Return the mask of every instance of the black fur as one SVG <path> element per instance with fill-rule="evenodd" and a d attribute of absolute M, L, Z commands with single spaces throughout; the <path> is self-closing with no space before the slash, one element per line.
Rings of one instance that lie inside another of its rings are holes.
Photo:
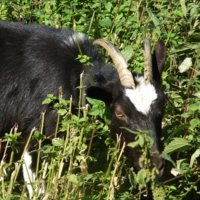
<path fill-rule="evenodd" d="M 0 24 L 0 136 L 2 137 L 16 123 L 18 123 L 19 131 L 23 131 L 22 140 L 22 149 L 32 128 L 39 127 L 40 121 L 40 112 L 47 110 L 45 121 L 44 135 L 50 135 L 54 133 L 56 118 L 56 111 L 48 111 L 47 105 L 42 105 L 42 102 L 45 98 L 47 94 L 52 94 L 57 95 L 59 86 L 62 86 L 65 98 L 68 99 L 72 96 L 76 106 L 78 99 L 78 93 L 76 88 L 79 84 L 79 78 L 84 69 L 84 65 L 75 59 L 80 53 L 75 39 L 73 31 L 46 27 L 37 25 L 24 25 L 20 23 L 12 23 L 1 21 Z M 124 89 L 119 80 L 116 70 L 112 67 L 106 65 L 101 59 L 96 47 L 85 37 L 78 34 L 77 38 L 83 55 L 91 57 L 92 66 L 88 66 L 95 85 L 91 87 L 89 79 L 86 74 L 85 81 L 88 96 L 103 100 L 111 107 L 112 113 L 111 136 L 115 139 L 117 134 L 121 133 L 127 143 L 134 141 L 134 135 L 120 127 L 124 126 L 135 131 L 138 129 L 145 130 L 151 130 L 150 136 L 154 139 L 155 143 L 152 151 L 156 150 L 161 151 L 160 139 L 161 129 L 161 123 L 164 107 L 164 97 L 159 87 L 160 77 L 164 66 L 165 54 L 165 49 L 164 44 L 160 39 L 153 56 L 154 74 L 152 83 L 155 87 L 158 94 L 158 98 L 152 106 L 151 111 L 148 116 L 145 116 L 137 110 L 124 93 Z M 128 147 L 126 152 L 136 168 L 140 168 L 138 162 L 140 155 L 135 149 Z M 163 160 L 159 156 L 154 154 L 154 161 L 157 168 L 163 172 Z M 115 113 L 116 109 L 125 113 L 126 119 L 119 119 Z"/>
<path fill-rule="evenodd" d="M 74 101 L 77 102 L 77 92 L 75 89 L 79 84 L 79 79 L 80 75 L 84 69 L 84 66 L 76 58 L 80 53 L 73 38 L 73 31 L 60 29 L 48 28 L 44 26 L 32 25 L 24 25 L 20 23 L 9 23 L 1 20 L 0 25 L 0 98 L 0 131 L 1 135 L 6 132 L 9 132 L 10 128 L 17 122 L 19 126 L 19 131 L 23 131 L 24 135 L 28 134 L 33 127 L 38 127 L 40 119 L 40 113 L 46 109 L 47 105 L 42 105 L 42 101 L 45 99 L 47 94 L 52 94 L 57 95 L 59 86 L 62 86 L 64 95 L 66 99 L 70 99 L 71 94 Z M 90 69 L 95 85 L 103 86 L 112 76 L 117 78 L 117 75 L 114 69 L 105 65 L 101 60 L 101 58 L 96 49 L 92 44 L 86 37 L 84 40 L 78 40 L 83 54 L 91 57 L 91 62 L 95 64 Z M 49 135 L 53 133 L 52 127 L 54 124 L 55 119 L 50 117 L 48 112 L 45 129 L 45 134 Z M 89 80 L 86 78 L 86 84 L 89 84 Z"/>

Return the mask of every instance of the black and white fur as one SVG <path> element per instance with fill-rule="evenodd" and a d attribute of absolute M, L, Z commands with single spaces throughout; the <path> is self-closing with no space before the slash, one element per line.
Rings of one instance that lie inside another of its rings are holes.
<path fill-rule="evenodd" d="M 0 137 L 3 137 L 5 133 L 10 131 L 10 130 L 16 122 L 23 137 L 20 140 L 20 150 L 22 152 L 31 131 L 34 127 L 38 128 L 40 123 L 40 113 L 46 109 L 44 134 L 48 136 L 54 133 L 57 114 L 55 110 L 49 110 L 47 105 L 42 105 L 42 101 L 45 99 L 47 94 L 52 94 L 57 95 L 58 89 L 61 85 L 66 99 L 70 99 L 71 95 L 75 105 L 77 105 L 79 93 L 76 88 L 79 84 L 80 75 L 84 70 L 83 64 L 76 59 L 80 53 L 77 45 L 76 38 L 83 54 L 91 57 L 90 61 L 94 66 L 89 66 L 89 70 L 94 83 L 92 87 L 87 74 L 85 78 L 86 92 L 89 97 L 96 98 L 102 100 L 111 108 L 112 114 L 111 125 L 110 130 L 112 139 L 116 139 L 116 134 L 121 134 L 127 144 L 134 141 L 135 135 L 120 127 L 126 127 L 134 131 L 139 130 L 150 130 L 149 134 L 155 142 L 150 152 L 161 151 L 162 147 L 160 140 L 161 134 L 161 124 L 164 108 L 164 96 L 160 88 L 160 78 L 163 70 L 165 58 L 165 47 L 163 41 L 159 40 L 153 56 L 153 80 L 146 85 L 143 76 L 133 73 L 133 76 L 136 87 L 135 89 L 126 88 L 121 85 L 117 72 L 114 68 L 105 64 L 102 59 L 95 46 L 81 33 L 74 34 L 72 30 L 49 28 L 45 26 L 33 25 L 26 25 L 19 23 L 11 23 L 4 21 L 0 21 Z M 35 175 L 32 169 L 32 156 L 27 151 L 24 157 L 25 163 L 23 164 L 24 178 L 27 183 L 35 181 Z M 140 169 L 139 162 L 140 154 L 137 150 L 127 146 L 125 153 L 132 162 L 135 169 Z M 164 160 L 157 154 L 152 152 L 153 162 L 160 172 L 158 176 L 162 175 L 164 168 Z M 33 190 L 30 184 L 28 184 L 29 193 L 31 198 Z"/>

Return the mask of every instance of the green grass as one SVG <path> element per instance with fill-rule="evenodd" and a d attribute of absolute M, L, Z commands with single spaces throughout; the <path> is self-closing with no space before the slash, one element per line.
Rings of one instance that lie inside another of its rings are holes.
<path fill-rule="evenodd" d="M 141 193 L 146 193 L 145 189 L 153 190 L 153 199 L 185 200 L 200 199 L 200 134 L 200 74 L 199 70 L 200 66 L 200 2 L 196 0 L 178 1 L 155 0 L 137 1 L 124 0 L 98 1 L 94 0 L 82 1 L 64 1 L 52 0 L 48 1 L 2 0 L 0 4 L 0 20 L 19 21 L 26 23 L 32 23 L 43 24 L 58 28 L 68 28 L 85 33 L 92 39 L 104 38 L 115 44 L 123 54 L 128 62 L 130 69 L 142 74 L 144 64 L 143 51 L 143 41 L 148 35 L 151 39 L 154 46 L 159 38 L 163 38 L 167 48 L 167 58 L 164 72 L 162 76 L 162 87 L 166 97 L 165 115 L 163 119 L 163 133 L 162 138 L 165 148 L 163 156 L 169 161 L 164 176 L 160 182 L 154 181 L 153 170 L 149 165 L 150 171 L 146 172 L 142 171 L 136 175 L 129 168 L 129 164 L 118 147 L 109 137 L 109 121 L 105 124 L 97 120 L 96 115 L 103 116 L 104 110 L 97 114 L 94 106 L 98 107 L 99 102 L 94 102 L 92 113 L 86 108 L 81 108 L 84 116 L 71 114 L 71 102 L 59 98 L 59 104 L 55 106 L 58 111 L 58 119 L 64 116 L 60 129 L 66 133 L 66 137 L 62 139 L 54 138 L 52 146 L 39 147 L 41 143 L 45 138 L 42 134 L 42 120 L 40 131 L 33 132 L 33 136 L 38 142 L 38 151 L 47 155 L 44 165 L 37 165 L 37 180 L 39 187 L 45 186 L 46 193 L 39 195 L 37 188 L 35 194 L 36 199 L 80 199 L 85 200 L 102 199 L 131 200 L 140 198 Z M 0 199 L 27 199 L 26 183 L 18 182 L 17 175 L 21 166 L 22 159 L 14 166 L 12 158 L 16 156 L 18 132 L 16 127 L 6 137 L 13 149 L 9 163 L 1 163 Z M 105 62 L 113 64 L 110 58 L 106 53 Z M 48 102 L 57 97 L 48 96 Z M 64 174 L 60 173 L 63 167 L 67 168 Z M 68 110 L 63 109 L 64 105 L 68 105 Z M 59 125 L 54 130 L 60 130 Z M 145 178 L 139 175 L 145 173 Z M 144 140 L 149 140 L 144 135 Z M 151 183 L 149 188 L 148 181 Z M 64 166 L 67 161 L 68 165 Z"/>

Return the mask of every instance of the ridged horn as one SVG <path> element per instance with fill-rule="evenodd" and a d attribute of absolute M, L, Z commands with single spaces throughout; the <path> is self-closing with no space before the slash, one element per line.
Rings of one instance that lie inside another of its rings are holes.
<path fill-rule="evenodd" d="M 147 84 L 153 79 L 152 70 L 152 64 L 151 49 L 151 42 L 149 38 L 146 38 L 144 48 L 144 58 L 145 62 L 144 75 L 145 83 Z"/>
<path fill-rule="evenodd" d="M 121 53 L 113 44 L 108 41 L 104 39 L 98 39 L 93 42 L 94 45 L 99 45 L 103 47 L 110 55 L 112 59 L 117 71 L 119 75 L 120 81 L 123 86 L 131 88 L 135 88 L 135 86 L 132 74 L 131 73 L 127 68 L 128 67 L 127 63 L 125 59 Z"/>

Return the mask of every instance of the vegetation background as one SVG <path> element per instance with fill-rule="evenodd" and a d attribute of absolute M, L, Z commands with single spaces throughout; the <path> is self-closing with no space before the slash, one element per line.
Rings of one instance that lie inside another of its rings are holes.
<path fill-rule="evenodd" d="M 59 99 L 59 104 L 55 106 L 59 114 L 69 120 L 63 120 L 61 128 L 67 133 L 67 140 L 57 139 L 53 140 L 53 146 L 48 146 L 44 148 L 39 148 L 39 153 L 43 151 L 49 156 L 43 166 L 38 165 L 37 174 L 39 187 L 45 187 L 45 194 L 40 194 L 35 185 L 34 199 L 80 199 L 84 200 L 103 199 L 115 200 L 154 199 L 160 200 L 167 199 L 171 200 L 178 199 L 190 200 L 200 199 L 200 91 L 200 59 L 200 1 L 196 0 L 112 0 L 33 0 L 0 0 L 0 19 L 14 22 L 19 21 L 27 24 L 34 23 L 59 28 L 69 28 L 87 35 L 91 39 L 104 38 L 115 44 L 123 54 L 128 62 L 130 69 L 142 74 L 144 64 L 143 51 L 143 45 L 145 37 L 150 37 L 153 47 L 159 38 L 163 39 L 167 48 L 167 58 L 164 72 L 162 78 L 162 85 L 166 98 L 165 115 L 163 121 L 163 135 L 162 140 L 165 147 L 163 156 L 169 161 L 163 178 L 158 183 L 152 176 L 148 178 L 148 173 L 143 177 L 135 175 L 128 167 L 128 163 L 117 147 L 109 138 L 109 126 L 96 120 L 95 115 L 104 116 L 105 109 L 101 103 L 90 100 L 93 107 L 89 114 L 87 108 L 83 109 L 84 117 L 72 115 L 70 111 L 71 102 Z M 8 163 L 1 163 L 0 174 L 1 172 L 0 199 L 27 199 L 27 193 L 25 185 L 17 182 L 18 170 L 21 166 L 23 158 L 16 167 L 12 165 L 12 160 Z M 16 129 L 5 138 L 15 150 L 18 135 Z M 60 172 L 66 159 L 69 163 L 67 171 L 63 176 Z M 41 135 L 42 129 L 33 135 L 40 144 L 43 139 Z M 45 103 L 53 101 L 56 97 L 49 95 Z M 106 62 L 112 63 L 108 55 L 104 55 Z M 145 197 L 144 193 L 150 193 L 154 193 Z M 64 109 L 67 103 L 68 109 Z"/>

